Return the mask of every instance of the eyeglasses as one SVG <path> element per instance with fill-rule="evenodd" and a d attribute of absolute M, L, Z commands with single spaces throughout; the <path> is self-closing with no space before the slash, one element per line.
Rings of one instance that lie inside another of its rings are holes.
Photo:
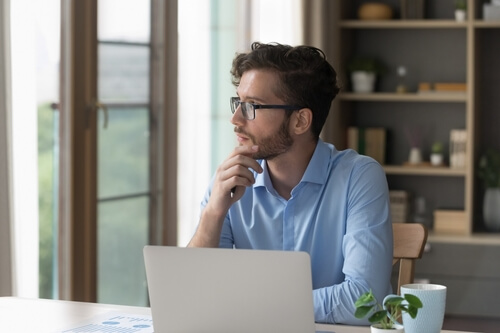
<path fill-rule="evenodd" d="M 254 104 L 246 102 L 241 102 L 238 97 L 231 97 L 230 99 L 231 111 L 233 115 L 240 105 L 242 113 L 246 119 L 251 120 L 255 119 L 255 109 L 274 109 L 295 110 L 299 110 L 303 108 L 301 107 L 289 105 L 262 105 Z"/>

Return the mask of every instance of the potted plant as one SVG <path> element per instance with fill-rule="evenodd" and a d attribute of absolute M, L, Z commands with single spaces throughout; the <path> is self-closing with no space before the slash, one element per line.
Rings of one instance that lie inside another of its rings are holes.
<path fill-rule="evenodd" d="M 350 74 L 352 86 L 354 92 L 365 93 L 373 92 L 375 89 L 376 76 L 385 72 L 385 67 L 382 62 L 381 62 L 375 58 L 365 57 L 355 57 L 348 62 L 347 68 Z"/>
<path fill-rule="evenodd" d="M 443 163 L 444 158 L 443 153 L 444 152 L 443 145 L 440 141 L 435 141 L 431 147 L 431 152 L 430 159 L 431 165 L 436 166 L 441 166 Z"/>
<path fill-rule="evenodd" d="M 466 17 L 467 7 L 467 0 L 456 0 L 455 3 L 455 19 L 460 22 L 465 21 Z"/>
<path fill-rule="evenodd" d="M 481 157 L 479 161 L 477 173 L 478 177 L 482 180 L 486 189 L 483 204 L 483 217 L 487 228 L 493 231 L 500 231 L 500 152 L 489 147 Z"/>
<path fill-rule="evenodd" d="M 368 319 L 371 324 L 371 333 L 383 332 L 385 330 L 393 330 L 390 332 L 404 332 L 403 327 L 396 319 L 403 313 L 408 313 L 411 318 L 416 318 L 419 308 L 422 308 L 422 303 L 418 297 L 410 294 L 405 294 L 404 296 L 390 295 L 386 296 L 382 304 L 379 304 L 371 290 L 370 290 L 359 297 L 355 303 L 356 310 L 355 313 L 355 317 L 360 319 L 369 316 Z"/>

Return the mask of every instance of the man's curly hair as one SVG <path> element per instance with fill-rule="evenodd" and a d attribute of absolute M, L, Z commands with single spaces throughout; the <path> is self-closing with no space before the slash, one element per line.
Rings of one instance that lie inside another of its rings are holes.
<path fill-rule="evenodd" d="M 239 86 L 242 75 L 248 70 L 263 70 L 275 72 L 278 76 L 279 85 L 273 90 L 275 94 L 287 104 L 306 107 L 312 110 L 313 116 L 312 130 L 314 137 L 318 139 L 329 112 L 331 103 L 340 90 L 337 81 L 337 74 L 333 67 L 329 64 L 323 51 L 317 48 L 309 46 L 292 46 L 275 43 L 265 44 L 258 42 L 253 42 L 250 52 L 237 54 L 233 60 L 231 72 L 233 86 Z"/>

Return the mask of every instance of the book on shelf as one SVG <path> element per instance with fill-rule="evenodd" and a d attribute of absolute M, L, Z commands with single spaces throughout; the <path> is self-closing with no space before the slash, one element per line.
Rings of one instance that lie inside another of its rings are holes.
<path fill-rule="evenodd" d="M 401 0 L 400 4 L 401 6 L 400 14 L 402 19 L 422 19 L 424 18 L 425 6 L 425 0 Z"/>
<path fill-rule="evenodd" d="M 377 127 L 369 128 L 350 126 L 347 131 L 347 148 L 356 150 L 358 153 L 369 156 L 373 158 L 382 165 L 385 164 L 386 146 L 386 129 Z"/>
<path fill-rule="evenodd" d="M 450 132 L 450 155 L 449 153 L 450 168 L 465 168 L 466 164 L 466 153 L 467 133 L 465 129 L 452 129 Z"/>
<path fill-rule="evenodd" d="M 390 203 L 391 219 L 393 223 L 404 223 L 409 221 L 409 206 L 410 194 L 408 191 L 400 190 L 389 190 Z"/>

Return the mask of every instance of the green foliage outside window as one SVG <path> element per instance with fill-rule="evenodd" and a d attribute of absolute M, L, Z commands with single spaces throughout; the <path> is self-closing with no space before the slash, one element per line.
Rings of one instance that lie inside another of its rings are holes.
<path fill-rule="evenodd" d="M 39 292 L 40 298 L 53 298 L 53 261 L 54 257 L 53 248 L 53 243 L 54 195 L 54 136 L 54 113 L 57 112 L 52 109 L 49 103 L 39 105 L 38 111 L 38 168 L 39 190 Z"/>

